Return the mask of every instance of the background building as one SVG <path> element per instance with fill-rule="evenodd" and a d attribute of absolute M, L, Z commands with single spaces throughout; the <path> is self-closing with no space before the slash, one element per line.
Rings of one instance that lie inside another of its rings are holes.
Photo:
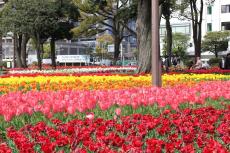
<path fill-rule="evenodd" d="M 3 54 L 2 47 L 2 37 L 0 35 L 0 63 L 2 60 L 2 52 Z M 3 0 L 0 0 L 0 12 L 1 10 L 4 5 L 4 4 Z"/>
<path fill-rule="evenodd" d="M 226 30 L 230 30 L 230 0 L 215 0 L 215 2 L 211 5 L 204 4 L 204 8 L 203 13 L 202 32 L 202 37 L 206 35 L 207 32 L 216 31 Z M 176 13 L 172 16 L 176 17 L 171 19 L 172 31 L 175 32 L 180 32 L 190 36 L 190 44 L 187 50 L 188 55 L 193 56 L 194 54 L 194 46 L 192 36 L 192 25 L 191 21 L 187 20 L 179 20 L 177 15 Z M 162 50 L 163 43 L 163 39 L 166 33 L 165 22 L 164 18 L 161 21 L 160 31 L 161 41 L 161 48 Z M 207 53 L 202 53 L 202 57 L 205 58 L 209 58 L 214 56 L 215 55 L 209 52 L 205 52 Z M 230 46 L 229 46 L 227 51 L 230 51 Z M 227 53 L 222 53 L 225 54 Z"/>

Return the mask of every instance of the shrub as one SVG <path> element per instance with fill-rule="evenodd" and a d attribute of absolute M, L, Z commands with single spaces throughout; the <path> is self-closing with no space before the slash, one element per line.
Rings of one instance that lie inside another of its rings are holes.
<path fill-rule="evenodd" d="M 7 67 L 7 62 L 3 61 L 0 61 L 0 67 Z"/>
<path fill-rule="evenodd" d="M 184 63 L 185 66 L 189 68 L 192 66 L 193 66 L 194 63 L 193 60 L 185 60 Z"/>
<path fill-rule="evenodd" d="M 219 66 L 219 64 L 221 61 L 221 59 L 219 58 L 212 58 L 208 60 L 210 61 L 209 62 L 210 66 Z"/>

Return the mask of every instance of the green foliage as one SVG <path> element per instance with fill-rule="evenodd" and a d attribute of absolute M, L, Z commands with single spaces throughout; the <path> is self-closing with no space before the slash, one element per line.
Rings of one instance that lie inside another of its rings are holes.
<path fill-rule="evenodd" d="M 194 9 L 194 8 L 198 11 L 196 15 L 194 12 L 194 16 L 199 14 L 201 12 L 201 8 L 197 7 L 198 5 L 199 7 L 202 1 L 204 5 L 205 4 L 206 6 L 211 5 L 216 1 L 214 0 L 205 0 L 201 1 L 193 0 L 182 0 L 180 4 L 179 2 L 179 5 L 176 5 L 176 9 L 179 11 L 179 15 L 180 19 L 187 19 L 191 20 L 192 19 L 191 16 L 192 15 L 191 12 L 191 7 Z M 193 5 L 192 6 L 189 5 L 191 4 Z M 195 5 L 192 4 L 197 4 Z"/>
<path fill-rule="evenodd" d="M 178 4 L 176 2 L 178 1 L 174 0 L 162 0 L 162 14 L 164 18 L 169 18 L 169 20 L 172 16 L 172 13 L 178 10 Z"/>
<path fill-rule="evenodd" d="M 43 54 L 43 58 L 48 59 L 46 58 L 50 58 L 51 50 L 50 44 L 48 43 L 47 43 L 43 45 L 44 53 Z"/>
<path fill-rule="evenodd" d="M 56 24 L 57 22 L 57 18 L 56 9 L 51 0 L 26 0 L 22 1 L 14 0 L 10 0 L 3 9 L 1 13 L 1 21 L 0 19 L 1 24 L 1 28 L 5 33 L 10 31 L 14 33 L 27 34 L 31 35 L 35 34 L 33 33 L 38 31 L 44 35 L 48 35 L 48 34 Z"/>
<path fill-rule="evenodd" d="M 72 0 L 55 0 L 55 4 L 58 8 L 57 9 L 57 13 L 60 19 L 62 19 L 66 21 L 68 20 L 77 21 L 80 15 L 80 14 L 77 7 L 74 4 Z"/>
<path fill-rule="evenodd" d="M 98 33 L 101 33 L 105 31 L 105 30 L 109 30 L 113 33 L 121 31 L 121 33 L 123 33 L 124 27 L 128 28 L 127 25 L 128 21 L 136 17 L 137 9 L 137 2 L 136 0 L 134 1 L 129 5 L 127 1 L 111 0 L 100 0 L 96 1 L 92 0 L 84 0 L 82 3 L 82 0 L 74 0 L 74 4 L 79 8 L 81 16 L 81 22 L 79 26 L 74 29 L 73 30 L 74 33 L 76 37 L 84 35 L 85 36 L 92 36 Z M 114 22 L 114 23 L 110 22 L 106 22 L 110 20 Z M 119 24 L 120 26 L 117 25 Z"/>
<path fill-rule="evenodd" d="M 215 32 L 209 32 L 204 36 L 204 40 L 202 42 L 202 51 L 209 51 L 215 53 L 217 55 L 218 52 L 227 50 L 228 46 L 228 40 L 230 35 L 230 31 L 217 31 Z"/>
<path fill-rule="evenodd" d="M 218 66 L 221 60 L 220 58 L 212 58 L 210 59 L 209 60 L 209 64 L 212 66 Z"/>
<path fill-rule="evenodd" d="M 184 65 L 189 68 L 193 66 L 194 65 L 194 61 L 190 59 L 186 59 L 185 61 L 184 59 Z"/>
<path fill-rule="evenodd" d="M 73 1 L 69 0 L 62 1 L 58 0 L 56 0 L 54 4 L 55 5 L 58 19 L 57 25 L 54 27 L 54 31 L 51 33 L 51 37 L 56 40 L 61 39 L 65 39 L 63 38 L 70 39 L 73 37 L 73 32 L 71 32 L 71 29 L 74 28 L 74 22 L 78 20 L 78 18 L 80 15 L 78 9 L 74 4 Z"/>
<path fill-rule="evenodd" d="M 181 33 L 173 33 L 172 53 L 175 55 L 179 55 L 178 56 L 182 58 L 180 59 L 185 59 L 186 57 L 186 51 L 188 47 L 189 44 L 188 43 L 190 39 L 188 35 Z M 166 55 L 166 43 L 164 43 L 163 46 L 163 55 Z M 166 38 L 165 37 L 163 41 L 166 42 Z"/>
<path fill-rule="evenodd" d="M 96 34 L 103 33 L 107 31 L 111 32 L 114 39 L 114 58 L 116 61 L 119 57 L 120 52 L 119 47 L 121 42 L 126 35 L 130 33 L 135 35 L 136 34 L 128 25 L 129 21 L 132 21 L 132 19 L 135 19 L 136 15 L 135 15 L 137 7 L 137 0 L 132 1 L 122 0 L 83 0 L 85 1 L 79 0 L 74 0 L 74 4 L 79 8 L 81 16 L 80 21 L 81 19 L 80 25 L 72 30 L 74 33 L 75 37 L 84 36 L 90 37 L 91 36 L 95 36 Z"/>
<path fill-rule="evenodd" d="M 7 62 L 3 61 L 0 61 L 0 67 L 3 67 L 1 66 L 6 67 L 7 66 Z"/>

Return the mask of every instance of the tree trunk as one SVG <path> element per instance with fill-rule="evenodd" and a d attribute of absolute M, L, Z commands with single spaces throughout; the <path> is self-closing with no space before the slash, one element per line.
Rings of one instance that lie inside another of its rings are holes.
<path fill-rule="evenodd" d="M 2 36 L 0 34 L 0 62 L 2 62 L 2 52 L 3 54 L 2 49 Z"/>
<path fill-rule="evenodd" d="M 215 57 L 218 58 L 218 55 L 217 46 L 216 44 L 214 49 Z"/>
<path fill-rule="evenodd" d="M 138 62 L 138 72 L 141 73 L 149 73 L 151 70 L 151 0 L 140 0 L 138 3 L 138 12 L 136 24 L 137 24 L 137 45 L 139 53 Z"/>
<path fill-rule="evenodd" d="M 167 43 L 166 50 L 167 48 L 168 62 L 169 60 L 168 66 L 171 66 L 171 62 L 172 52 L 172 28 L 170 22 L 170 17 L 168 16 L 164 19 L 166 19 L 166 24 L 167 38 Z"/>
<path fill-rule="evenodd" d="M 22 35 L 17 35 L 19 36 L 15 35 L 16 36 L 15 39 L 16 51 L 15 49 L 16 53 L 15 51 L 16 59 L 16 63 L 17 67 L 22 68 L 23 66 L 22 67 L 21 54 L 22 40 Z"/>
<path fill-rule="evenodd" d="M 56 58 L 55 45 L 55 39 L 51 38 L 50 44 L 51 50 L 51 54 L 52 68 L 55 69 L 56 69 Z"/>
<path fill-rule="evenodd" d="M 195 54 L 197 58 L 198 57 L 201 57 L 201 48 L 202 34 L 202 18 L 200 22 L 200 24 L 199 22 L 197 29 L 198 27 L 198 33 L 197 38 L 196 49 L 197 49 Z"/>
<path fill-rule="evenodd" d="M 137 46 L 139 54 L 138 59 L 138 73 L 149 73 L 151 70 L 151 55 L 152 51 L 151 46 L 151 0 L 140 0 L 138 3 L 138 12 L 136 24 L 137 26 Z M 159 9 L 159 25 L 160 23 L 160 22 L 162 14 L 162 7 L 161 7 Z M 160 7 L 161 5 L 161 3 L 160 2 Z"/>
<path fill-rule="evenodd" d="M 115 35 L 114 38 L 114 65 L 119 58 L 120 52 L 120 45 L 122 40 L 119 35 Z"/>
<path fill-rule="evenodd" d="M 201 57 L 201 47 L 202 31 L 202 25 L 203 15 L 202 17 L 203 13 L 203 0 L 200 0 L 200 10 L 198 10 L 196 3 L 196 1 L 192 0 L 190 0 L 190 5 L 192 21 L 193 35 L 194 46 L 195 52 L 195 60 L 196 62 L 197 57 Z"/>
<path fill-rule="evenodd" d="M 38 64 L 38 69 L 41 70 L 42 68 L 42 64 L 41 51 L 41 44 L 40 35 L 38 34 L 36 34 L 36 42 L 35 40 L 36 44 L 37 54 L 37 58 L 38 62 L 37 60 Z"/>
<path fill-rule="evenodd" d="M 22 42 L 21 53 L 21 57 L 22 65 L 25 69 L 27 66 L 27 60 L 26 62 L 27 55 L 27 51 L 26 53 L 27 49 L 27 44 L 29 40 L 29 38 L 25 33 L 22 37 Z"/>

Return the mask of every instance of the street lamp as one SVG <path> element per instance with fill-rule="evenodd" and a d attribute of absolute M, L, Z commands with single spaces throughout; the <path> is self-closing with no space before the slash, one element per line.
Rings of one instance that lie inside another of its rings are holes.
<path fill-rule="evenodd" d="M 161 87 L 162 83 L 161 78 L 161 65 L 160 54 L 159 37 L 159 0 L 152 0 L 151 2 L 152 10 L 151 8 L 152 16 L 152 50 L 152 85 L 156 86 Z"/>

